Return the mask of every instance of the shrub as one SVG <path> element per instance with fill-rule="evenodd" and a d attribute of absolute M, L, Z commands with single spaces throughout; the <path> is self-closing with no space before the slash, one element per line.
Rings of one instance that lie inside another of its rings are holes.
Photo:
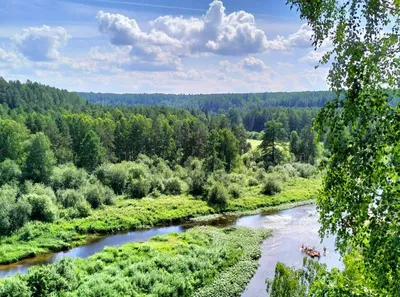
<path fill-rule="evenodd" d="M 223 185 L 219 183 L 215 183 L 210 189 L 208 193 L 207 200 L 209 204 L 219 209 L 220 210 L 222 210 L 226 208 L 228 204 L 228 194 L 226 189 Z"/>
<path fill-rule="evenodd" d="M 18 189 L 16 185 L 5 185 L 0 188 L 0 235 L 8 234 L 21 227 L 30 219 L 31 213 L 31 208 L 30 204 L 25 201 L 21 199 L 17 200 L 17 195 Z"/>
<path fill-rule="evenodd" d="M 79 201 L 76 205 L 74 209 L 75 211 L 75 217 L 79 218 L 83 218 L 89 216 L 90 214 L 91 209 L 90 204 L 86 201 Z"/>
<path fill-rule="evenodd" d="M 151 181 L 151 192 L 156 193 L 160 193 L 160 194 L 165 192 L 165 185 L 162 179 L 157 176 L 155 176 Z"/>
<path fill-rule="evenodd" d="M 22 197 L 30 204 L 32 208 L 31 217 L 32 220 L 35 220 L 47 222 L 51 222 L 55 221 L 58 215 L 58 211 L 56 206 L 54 204 L 52 198 L 46 195 L 41 195 L 33 193 L 34 194 L 27 194 Z"/>
<path fill-rule="evenodd" d="M 298 163 L 294 163 L 293 165 L 299 173 L 300 177 L 305 178 L 309 178 L 317 173 L 317 171 L 315 167 L 309 164 Z"/>
<path fill-rule="evenodd" d="M 30 204 L 26 201 L 22 199 L 19 199 L 13 206 L 10 210 L 9 215 L 11 225 L 10 232 L 14 231 L 22 227 L 23 226 L 30 220 L 32 212 L 32 208 Z"/>
<path fill-rule="evenodd" d="M 169 179 L 165 182 L 165 190 L 167 194 L 176 195 L 182 194 L 184 192 L 183 188 L 184 188 L 183 182 L 178 178 L 174 177 Z"/>
<path fill-rule="evenodd" d="M 22 193 L 25 194 L 34 194 L 48 196 L 51 200 L 51 201 L 55 203 L 57 201 L 56 196 L 52 188 L 39 183 L 37 183 L 33 184 L 32 182 L 28 181 L 26 182 L 25 182 L 21 188 Z"/>
<path fill-rule="evenodd" d="M 187 161 L 186 166 L 188 173 L 188 178 L 189 176 L 188 182 L 189 192 L 194 195 L 199 195 L 203 194 L 206 181 L 206 175 L 203 169 L 203 164 L 200 160 L 196 158 L 192 158 Z"/>
<path fill-rule="evenodd" d="M 129 172 L 135 165 L 133 162 L 124 162 L 117 164 L 104 164 L 99 167 L 95 172 L 96 177 L 105 185 L 113 189 L 114 192 L 119 195 L 123 193 L 126 188 L 127 182 L 128 182 Z"/>
<path fill-rule="evenodd" d="M 251 177 L 250 179 L 249 177 L 248 184 L 250 186 L 256 186 L 260 183 L 259 182 L 256 178 Z"/>
<path fill-rule="evenodd" d="M 149 174 L 148 170 L 149 171 L 148 167 L 145 166 L 141 164 L 140 164 L 133 166 L 129 171 L 129 177 L 135 179 L 137 179 L 146 178 Z"/>
<path fill-rule="evenodd" d="M 140 178 L 142 179 L 132 179 L 129 183 L 127 187 L 127 191 L 126 192 L 129 197 L 139 199 L 144 197 L 148 195 L 150 191 L 151 185 L 150 181 L 146 179 Z"/>
<path fill-rule="evenodd" d="M 263 194 L 268 195 L 274 195 L 280 192 L 281 192 L 282 188 L 281 184 L 279 180 L 275 178 L 268 177 L 264 183 L 262 190 Z"/>
<path fill-rule="evenodd" d="M 21 169 L 15 161 L 8 159 L 7 159 L 1 163 L 0 164 L 0 186 L 9 183 L 13 181 L 19 181 L 22 175 Z"/>
<path fill-rule="evenodd" d="M 77 189 L 84 184 L 87 178 L 87 173 L 84 169 L 80 169 L 76 168 L 74 164 L 69 163 L 67 164 L 60 165 L 54 168 L 50 179 L 52 187 L 56 190 L 59 189 Z"/>
<path fill-rule="evenodd" d="M 63 206 L 65 208 L 75 207 L 79 201 L 83 201 L 84 199 L 83 194 L 76 190 L 72 189 L 66 189 L 68 190 L 60 191 L 60 193 L 58 195 L 58 200 Z"/>
<path fill-rule="evenodd" d="M 110 205 L 114 204 L 115 200 L 115 195 L 113 191 L 99 182 L 96 182 L 92 184 L 88 184 L 83 190 L 83 194 L 85 198 L 89 203 L 93 209 L 96 209 L 104 205 Z"/>
<path fill-rule="evenodd" d="M 0 297 L 30 297 L 32 296 L 30 291 L 26 283 L 19 277 L 13 277 L 15 278 L 10 278 L 5 280 L 4 284 L 0 286 Z"/>
<path fill-rule="evenodd" d="M 232 184 L 229 188 L 229 194 L 230 194 L 232 198 L 237 199 L 241 197 L 242 193 L 241 187 L 240 186 L 236 184 Z"/>

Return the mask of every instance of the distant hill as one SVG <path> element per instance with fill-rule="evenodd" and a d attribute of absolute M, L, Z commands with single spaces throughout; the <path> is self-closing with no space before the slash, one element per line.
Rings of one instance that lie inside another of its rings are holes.
<path fill-rule="evenodd" d="M 195 109 L 206 110 L 212 112 L 225 111 L 231 108 L 237 108 L 246 109 L 272 107 L 296 107 L 300 108 L 321 107 L 328 101 L 334 97 L 334 93 L 327 91 L 311 91 L 307 92 L 287 92 L 265 93 L 231 94 L 209 94 L 187 95 L 159 94 L 123 94 L 101 93 L 78 93 L 78 95 L 90 102 L 105 105 L 159 105 L 189 109 Z"/>

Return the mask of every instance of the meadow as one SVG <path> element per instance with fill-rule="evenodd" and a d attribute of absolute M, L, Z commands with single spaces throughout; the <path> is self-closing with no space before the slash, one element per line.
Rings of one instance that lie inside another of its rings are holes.
<path fill-rule="evenodd" d="M 197 227 L 180 234 L 174 233 L 162 236 L 157 236 L 146 242 L 129 244 L 114 248 L 107 248 L 103 251 L 87 259 L 74 259 L 66 258 L 53 264 L 34 267 L 27 274 L 14 276 L 0 282 L 0 296 L 14 297 L 29 296 L 43 297 L 48 296 L 79 296 L 83 297 L 148 296 L 174 296 L 178 297 L 191 296 L 201 297 L 212 296 L 226 297 L 239 296 L 258 267 L 258 259 L 261 255 L 260 244 L 271 233 L 266 230 L 252 230 L 244 228 L 236 228 L 218 229 L 214 227 Z"/>

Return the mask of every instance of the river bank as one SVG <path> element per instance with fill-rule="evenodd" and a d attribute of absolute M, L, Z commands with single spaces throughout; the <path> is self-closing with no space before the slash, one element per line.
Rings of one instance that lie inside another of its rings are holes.
<path fill-rule="evenodd" d="M 0 238 L 0 264 L 7 264 L 14 263 L 24 259 L 55 252 L 66 250 L 89 243 L 102 234 L 109 234 L 157 226 L 170 225 L 190 221 L 191 219 L 207 215 L 219 214 L 217 210 L 208 206 L 206 202 L 189 196 L 167 196 L 154 199 L 130 200 L 120 199 L 116 205 L 95 211 L 88 218 L 65 221 L 61 220 L 51 224 L 37 223 L 30 223 L 11 236 Z M 259 187 L 247 188 L 242 198 L 229 200 L 228 205 L 224 212 L 231 214 L 248 214 L 252 212 L 267 211 L 269 207 L 276 207 L 284 204 L 302 202 L 315 198 L 320 187 L 320 179 L 306 179 L 298 178 L 285 183 L 282 192 L 274 196 L 261 195 Z"/>

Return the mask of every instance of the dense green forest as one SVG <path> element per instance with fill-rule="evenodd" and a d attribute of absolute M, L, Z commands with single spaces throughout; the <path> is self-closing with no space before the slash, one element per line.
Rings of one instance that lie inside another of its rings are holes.
<path fill-rule="evenodd" d="M 326 91 L 316 91 L 312 92 L 290 92 L 235 94 L 203 94 L 193 95 L 157 94 L 123 94 L 101 93 L 85 93 L 81 92 L 77 94 L 91 102 L 103 105 L 160 105 L 188 109 L 195 109 L 206 110 L 210 112 L 217 112 L 221 110 L 227 111 L 231 108 L 240 108 L 247 109 L 269 107 L 322 107 L 325 103 L 334 98 L 334 93 Z"/>
<path fill-rule="evenodd" d="M 132 105 L 157 106 L 166 106 L 186 109 L 195 113 L 200 111 L 208 117 L 217 114 L 226 114 L 233 123 L 242 122 L 247 131 L 262 131 L 264 127 L 264 123 L 272 119 L 278 118 L 289 131 L 296 130 L 299 132 L 304 126 L 308 125 L 315 116 L 319 108 L 328 101 L 333 98 L 333 93 L 321 91 L 319 92 L 268 93 L 238 94 L 218 94 L 196 95 L 141 94 L 113 94 L 91 93 L 78 93 L 79 96 L 86 99 L 90 102 L 105 105 L 121 106 Z"/>

